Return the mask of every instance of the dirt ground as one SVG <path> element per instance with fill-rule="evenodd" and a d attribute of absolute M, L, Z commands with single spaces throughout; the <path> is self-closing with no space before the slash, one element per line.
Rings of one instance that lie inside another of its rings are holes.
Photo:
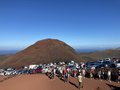
<path fill-rule="evenodd" d="M 65 83 L 57 77 L 54 78 L 54 80 L 49 79 L 46 75 L 36 74 L 32 75 L 19 75 L 12 77 L 4 77 L 0 76 L 0 90 L 78 90 L 78 83 L 76 78 L 70 77 L 69 82 Z M 120 90 L 120 83 L 114 82 L 112 82 L 97 80 L 85 78 L 83 80 L 83 88 L 79 89 L 82 90 Z"/>

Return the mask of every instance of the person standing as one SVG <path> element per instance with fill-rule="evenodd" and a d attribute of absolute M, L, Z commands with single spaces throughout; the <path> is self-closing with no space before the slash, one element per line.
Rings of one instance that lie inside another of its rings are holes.
<path fill-rule="evenodd" d="M 68 78 L 66 66 L 64 66 L 63 74 L 64 78 L 64 82 L 67 82 L 67 76 Z"/>
<path fill-rule="evenodd" d="M 112 71 L 108 70 L 108 79 L 111 83 L 111 72 Z"/>
<path fill-rule="evenodd" d="M 105 71 L 103 69 L 101 72 L 101 79 L 105 80 Z"/>
<path fill-rule="evenodd" d="M 118 83 L 120 83 L 120 68 L 118 71 Z"/>
<path fill-rule="evenodd" d="M 73 76 L 76 77 L 77 73 L 77 69 L 74 69 L 73 72 Z"/>
<path fill-rule="evenodd" d="M 68 73 L 69 72 L 66 72 L 64 82 L 68 82 L 68 77 L 69 79 Z"/>
<path fill-rule="evenodd" d="M 90 70 L 90 77 L 92 80 L 93 76 L 93 70 Z"/>
<path fill-rule="evenodd" d="M 98 78 L 101 79 L 101 75 L 102 73 L 100 69 L 98 72 Z"/>
<path fill-rule="evenodd" d="M 85 77 L 86 71 L 84 70 L 86 69 L 82 69 L 82 74 L 85 79 Z"/>
<path fill-rule="evenodd" d="M 67 68 L 68 80 L 69 82 L 70 72 L 70 68 Z"/>
<path fill-rule="evenodd" d="M 83 88 L 83 83 L 82 78 L 83 78 L 81 73 L 79 73 L 78 76 L 78 86 L 79 90 L 81 88 Z"/>

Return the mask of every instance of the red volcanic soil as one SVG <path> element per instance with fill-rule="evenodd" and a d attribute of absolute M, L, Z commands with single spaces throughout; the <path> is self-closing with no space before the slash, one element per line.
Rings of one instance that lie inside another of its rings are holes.
<path fill-rule="evenodd" d="M 56 76 L 54 80 L 50 80 L 47 76 L 39 74 L 34 74 L 36 75 L 21 75 L 11 78 L 9 78 L 2 82 L 0 82 L 0 90 L 78 90 L 77 85 L 77 80 L 78 79 L 74 78 L 71 77 L 68 83 L 65 83 L 57 77 Z M 115 82 L 111 82 L 111 83 L 107 81 L 103 81 L 91 79 L 83 79 L 83 88 L 79 90 L 112 90 L 112 88 L 110 86 L 120 87 L 120 84 Z M 2 78 L 4 77 L 0 77 L 0 81 Z"/>

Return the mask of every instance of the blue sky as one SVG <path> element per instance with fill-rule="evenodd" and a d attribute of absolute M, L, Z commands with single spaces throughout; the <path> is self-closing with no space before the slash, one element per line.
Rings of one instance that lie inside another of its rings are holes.
<path fill-rule="evenodd" d="M 0 0 L 0 50 L 9 50 L 22 49 L 27 47 L 39 40 L 41 40 L 47 38 L 53 38 L 61 40 L 67 43 L 73 47 L 76 48 L 113 48 L 120 47 L 120 0 Z"/>

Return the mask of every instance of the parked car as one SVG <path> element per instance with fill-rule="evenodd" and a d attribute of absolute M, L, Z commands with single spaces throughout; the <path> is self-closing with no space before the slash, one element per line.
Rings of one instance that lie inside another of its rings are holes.
<path fill-rule="evenodd" d="M 96 65 L 96 69 L 103 68 L 108 68 L 106 67 L 112 68 L 116 68 L 115 62 L 114 64 L 112 61 L 104 61 L 103 63 L 97 66 Z"/>
<path fill-rule="evenodd" d="M 34 70 L 34 73 L 42 73 L 43 67 L 42 66 L 38 66 L 40 67 L 36 67 L 38 68 Z"/>
<path fill-rule="evenodd" d="M 96 67 L 100 65 L 102 62 L 97 61 L 95 62 L 89 62 L 86 64 L 86 68 L 89 69 L 96 69 Z"/>
<path fill-rule="evenodd" d="M 4 76 L 5 74 L 5 72 L 3 70 L 1 73 L 0 71 L 0 76 Z"/>
<path fill-rule="evenodd" d="M 11 70 L 9 69 L 4 72 L 6 76 L 9 75 L 14 75 L 18 73 L 14 70 Z"/>
<path fill-rule="evenodd" d="M 117 63 L 116 61 L 116 67 L 119 68 L 120 68 L 120 59 Z"/>

